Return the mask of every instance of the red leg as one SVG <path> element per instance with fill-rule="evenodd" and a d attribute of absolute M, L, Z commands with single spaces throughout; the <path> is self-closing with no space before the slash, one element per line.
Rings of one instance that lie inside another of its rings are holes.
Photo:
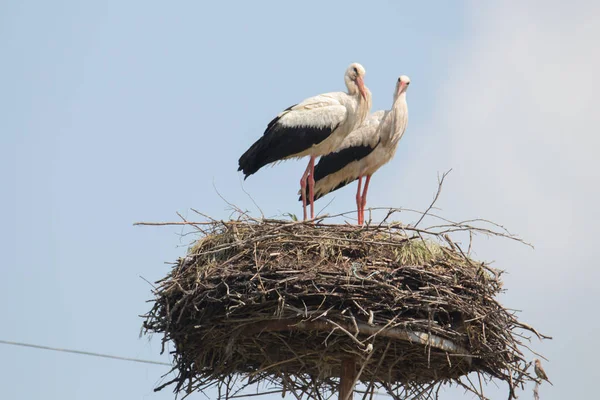
<path fill-rule="evenodd" d="M 368 175 L 366 178 L 363 193 L 361 199 L 362 203 L 361 204 L 361 211 L 363 223 L 364 223 L 364 214 L 367 198 L 367 193 L 371 176 L 372 175 Z"/>
<path fill-rule="evenodd" d="M 303 206 L 303 216 L 305 221 L 307 218 L 307 214 L 306 205 L 307 207 L 306 190 L 307 179 L 310 169 L 310 163 L 309 163 L 300 181 L 301 191 L 301 195 Z"/>
<path fill-rule="evenodd" d="M 315 183 L 314 176 L 314 170 L 315 156 L 311 156 L 310 159 L 309 165 L 310 169 L 310 174 L 308 178 L 309 193 L 310 201 L 311 215 L 311 219 L 315 219 L 314 208 L 314 187 Z"/>
<path fill-rule="evenodd" d="M 358 225 L 362 225 L 361 208 L 362 203 L 361 198 L 362 177 L 363 176 L 359 176 L 357 190 L 356 199 L 358 218 Z"/>

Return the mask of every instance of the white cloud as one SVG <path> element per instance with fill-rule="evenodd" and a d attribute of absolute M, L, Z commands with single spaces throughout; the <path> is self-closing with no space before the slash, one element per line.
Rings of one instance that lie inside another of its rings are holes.
<path fill-rule="evenodd" d="M 506 211 L 519 207 L 528 207 L 529 224 L 543 226 L 561 217 L 561 228 L 578 228 L 568 222 L 598 211 L 585 209 L 593 204 L 590 200 L 600 200 L 598 188 L 600 160 L 595 156 L 600 144 L 600 114 L 596 110 L 600 104 L 593 91 L 600 81 L 596 71 L 600 71 L 600 53 L 597 49 L 596 38 L 600 36 L 600 4 L 570 9 L 563 17 L 559 10 L 544 3 L 537 6 L 515 2 L 503 2 L 495 7 L 479 8 L 472 13 L 471 40 L 450 59 L 447 84 L 440 89 L 437 106 L 439 113 L 432 130 L 440 133 L 447 146 L 439 146 L 450 155 L 451 165 L 462 170 L 462 190 L 485 192 L 502 204 Z M 468 196 L 478 211 L 484 211 L 491 204 L 479 202 L 477 196 Z M 567 241 L 582 239 L 573 235 Z"/>
<path fill-rule="evenodd" d="M 497 266 L 508 270 L 506 303 L 524 309 L 524 318 L 556 337 L 550 344 L 532 344 L 553 360 L 546 369 L 554 372 L 554 388 L 545 392 L 544 398 L 584 398 L 592 382 L 593 366 L 585 367 L 587 340 L 600 329 L 597 319 L 590 320 L 590 303 L 598 300 L 597 282 L 600 274 L 594 251 L 596 247 L 595 231 L 600 219 L 600 159 L 597 154 L 600 147 L 600 102 L 595 92 L 600 83 L 600 54 L 597 43 L 600 32 L 600 3 L 532 2 L 507 1 L 490 3 L 473 2 L 468 17 L 468 39 L 448 55 L 447 83 L 439 88 L 435 102 L 436 116 L 426 131 L 433 132 L 427 147 L 436 153 L 431 155 L 455 168 L 443 193 L 445 211 L 467 217 L 486 217 L 506 225 L 536 244 L 536 252 L 492 241 L 479 241 L 479 255 L 498 260 Z M 577 321 L 587 324 L 582 333 L 581 325 L 570 327 Z M 578 383 L 570 386 L 569 381 L 576 379 Z"/>

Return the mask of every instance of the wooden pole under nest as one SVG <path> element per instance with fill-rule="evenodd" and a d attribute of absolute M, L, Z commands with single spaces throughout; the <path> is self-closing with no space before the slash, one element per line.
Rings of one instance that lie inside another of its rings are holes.
<path fill-rule="evenodd" d="M 339 400 L 352 400 L 352 395 L 354 388 L 354 382 L 356 375 L 356 362 L 354 358 L 347 358 L 342 361 L 341 370 L 339 390 Z"/>

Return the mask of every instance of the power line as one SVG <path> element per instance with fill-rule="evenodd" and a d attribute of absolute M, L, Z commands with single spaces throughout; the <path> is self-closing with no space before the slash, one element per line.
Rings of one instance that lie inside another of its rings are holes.
<path fill-rule="evenodd" d="M 129 361 L 148 364 L 161 365 L 172 366 L 172 364 L 167 363 L 163 362 L 131 358 L 111 355 L 91 352 L 51 347 L 25 343 L 9 341 L 1 340 L 0 338 L 0 344 L 4 344 L 9 345 L 26 347 L 38 349 L 48 350 L 71 353 L 90 356 L 107 358 L 112 359 Z"/>

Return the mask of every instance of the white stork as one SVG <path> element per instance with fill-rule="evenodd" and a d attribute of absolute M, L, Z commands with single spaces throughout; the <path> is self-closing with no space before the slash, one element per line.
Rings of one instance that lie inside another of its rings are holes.
<path fill-rule="evenodd" d="M 358 179 L 356 199 L 359 226 L 364 223 L 364 209 L 366 205 L 367 191 L 372 174 L 393 158 L 399 141 L 405 132 L 408 121 L 408 112 L 406 92 L 411 80 L 404 75 L 399 77 L 395 89 L 392 108 L 386 111 L 380 110 L 370 115 L 359 128 L 348 135 L 336 151 L 321 158 L 315 168 L 315 200 Z M 362 179 L 366 176 L 363 193 L 361 194 Z"/>
<path fill-rule="evenodd" d="M 309 98 L 296 105 L 287 108 L 269 123 L 262 137 L 258 140 L 240 157 L 238 171 L 243 171 L 245 179 L 256 172 L 265 165 L 291 158 L 310 156 L 310 161 L 300 181 L 303 205 L 304 219 L 307 219 L 306 202 L 306 188 L 308 179 L 308 191 L 311 208 L 311 218 L 314 218 L 314 166 L 316 157 L 330 153 L 337 149 L 347 135 L 363 123 L 370 110 L 371 104 L 371 94 L 364 82 L 365 69 L 359 63 L 352 63 L 345 72 L 345 81 L 348 91 L 328 93 Z"/>

